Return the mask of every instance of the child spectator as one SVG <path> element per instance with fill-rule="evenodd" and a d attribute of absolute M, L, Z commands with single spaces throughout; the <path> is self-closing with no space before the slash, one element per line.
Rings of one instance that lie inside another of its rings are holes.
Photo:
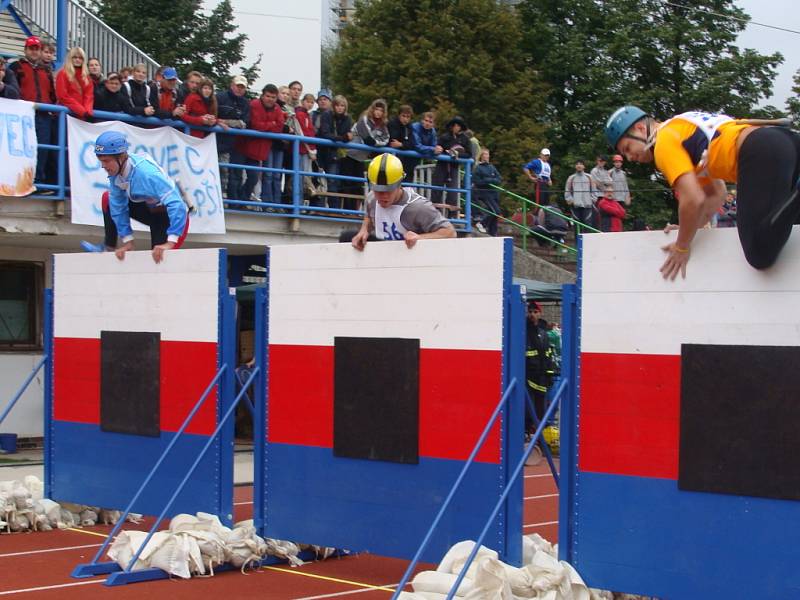
<path fill-rule="evenodd" d="M 95 94 L 100 87 L 103 81 L 102 67 L 99 59 L 95 57 L 90 57 L 87 62 L 87 66 L 90 78 L 94 86 Z"/>
<path fill-rule="evenodd" d="M 410 151 L 415 150 L 414 138 L 411 123 L 413 116 L 413 111 L 411 107 L 407 105 L 403 105 L 399 107 L 398 115 L 389 120 L 388 127 L 390 139 L 389 146 L 396 149 Z M 414 170 L 419 161 L 415 158 L 406 156 L 399 156 L 404 169 L 405 174 L 404 181 L 413 181 L 414 177 Z"/>
<path fill-rule="evenodd" d="M 389 134 L 387 124 L 387 102 L 382 99 L 375 99 L 362 114 L 351 130 L 353 134 L 351 142 L 355 144 L 362 144 L 376 148 L 376 152 L 369 152 L 364 150 L 348 149 L 341 165 L 341 174 L 353 177 L 364 177 L 364 162 L 382 150 L 389 142 Z M 342 187 L 344 192 L 354 195 L 363 195 L 363 183 L 355 181 L 345 181 Z M 360 203 L 349 197 L 345 202 L 346 208 L 353 209 L 360 208 Z"/>
<path fill-rule="evenodd" d="M 310 114 L 315 102 L 313 94 L 305 94 L 300 103 L 295 109 L 295 117 L 299 126 L 301 131 L 301 135 L 308 137 L 313 137 L 316 135 Z M 302 171 L 310 172 L 312 169 L 312 162 L 316 160 L 317 152 L 315 145 L 304 142 L 300 142 L 300 167 Z M 322 200 L 316 197 L 310 199 L 311 206 L 322 206 Z M 304 189 L 306 182 L 310 181 L 310 177 L 303 177 Z"/>
<path fill-rule="evenodd" d="M 14 72 L 7 68 L 5 57 L 0 57 L 0 98 L 13 99 L 19 99 L 20 95 L 20 91 L 16 79 Z"/>
<path fill-rule="evenodd" d="M 123 66 L 119 71 L 120 80 L 123 84 L 127 82 L 131 77 L 133 71 L 133 67 L 129 66 Z"/>
<path fill-rule="evenodd" d="M 599 213 L 600 219 L 600 229 L 604 232 L 619 232 L 623 231 L 623 226 L 622 221 L 626 215 L 626 211 L 622 203 L 614 200 L 614 186 L 613 182 L 608 182 L 604 185 L 603 194 L 596 200 L 596 207 Z"/>
<path fill-rule="evenodd" d="M 158 105 L 158 93 L 156 85 L 147 83 L 146 64 L 140 63 L 134 66 L 133 71 L 132 78 L 123 84 L 124 89 L 127 91 L 131 106 L 131 113 L 140 116 L 153 116 L 156 112 L 156 108 Z"/>
<path fill-rule="evenodd" d="M 54 44 L 48 42 L 42 43 L 42 52 L 41 56 L 42 64 L 46 67 L 50 69 L 54 69 L 55 56 L 56 50 Z"/>
<path fill-rule="evenodd" d="M 473 180 L 478 201 L 488 212 L 484 213 L 476 227 L 480 231 L 493 236 L 497 236 L 497 217 L 500 213 L 499 196 L 498 191 L 490 186 L 499 184 L 503 181 L 500 173 L 490 161 L 490 151 L 484 147 L 480 154 Z"/>
<path fill-rule="evenodd" d="M 213 82 L 209 79 L 202 79 L 199 85 L 198 91 L 190 93 L 186 98 L 186 111 L 182 117 L 183 120 L 191 125 L 195 125 L 211 127 L 217 124 L 218 106 L 214 90 Z M 192 129 L 189 134 L 194 137 L 203 138 L 207 136 L 208 132 Z M 223 123 L 219 124 L 227 130 L 227 126 Z"/>
<path fill-rule="evenodd" d="M 118 73 L 109 73 L 107 78 L 96 92 L 94 99 L 94 110 L 99 110 L 108 112 L 125 113 L 130 113 L 132 109 L 131 103 L 126 90 L 123 86 Z"/>
<path fill-rule="evenodd" d="M 76 115 L 82 119 L 92 115 L 94 92 L 94 86 L 88 75 L 88 69 L 84 67 L 86 55 L 83 49 L 79 47 L 73 47 L 68 52 L 65 59 L 63 68 L 56 74 L 56 93 L 59 103 L 67 107 Z"/>

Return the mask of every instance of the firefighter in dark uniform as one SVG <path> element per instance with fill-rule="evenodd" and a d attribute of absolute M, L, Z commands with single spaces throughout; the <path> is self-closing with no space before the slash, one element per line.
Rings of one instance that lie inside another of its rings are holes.
<path fill-rule="evenodd" d="M 554 374 L 553 352 L 547 331 L 547 322 L 541 317 L 542 313 L 541 305 L 532 300 L 528 300 L 526 362 L 526 376 L 528 389 L 536 411 L 537 418 L 541 419 L 545 411 L 545 396 Z M 528 411 L 526 411 L 526 434 L 532 434 L 535 430 L 535 424 Z"/>

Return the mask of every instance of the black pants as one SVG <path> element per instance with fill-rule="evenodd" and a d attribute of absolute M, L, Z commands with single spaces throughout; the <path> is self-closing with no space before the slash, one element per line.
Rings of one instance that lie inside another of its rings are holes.
<path fill-rule="evenodd" d="M 498 215 L 500 215 L 499 195 L 496 190 L 488 189 L 477 189 L 474 196 L 483 206 L 489 212 L 485 212 L 479 215 L 481 222 L 489 235 L 493 236 L 497 236 L 497 227 Z"/>
<path fill-rule="evenodd" d="M 742 144 L 738 154 L 737 204 L 737 224 L 740 241 L 748 263 L 756 269 L 766 269 L 772 265 L 788 239 L 793 225 L 800 214 L 800 195 L 796 196 L 792 205 L 785 210 L 780 210 L 795 190 L 800 170 L 800 135 L 784 127 L 762 127 L 751 132 Z"/>
<path fill-rule="evenodd" d="M 156 210 L 152 211 L 148 209 L 145 203 L 135 203 L 129 201 L 128 205 L 130 217 L 143 224 L 149 226 L 151 237 L 151 248 L 167 242 L 167 233 L 170 223 L 169 216 L 164 207 L 160 207 Z M 104 201 L 103 213 L 105 236 L 105 246 L 109 248 L 116 248 L 118 240 L 118 233 L 116 225 L 110 215 L 110 211 Z"/>
<path fill-rule="evenodd" d="M 574 219 L 593 228 L 594 224 L 594 210 L 591 206 L 587 207 L 582 207 L 572 206 L 571 211 Z M 579 233 L 581 231 L 576 231 Z"/>

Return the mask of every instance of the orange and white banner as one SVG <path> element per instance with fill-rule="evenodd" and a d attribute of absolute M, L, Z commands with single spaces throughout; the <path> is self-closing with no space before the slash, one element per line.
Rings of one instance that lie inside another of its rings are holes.
<path fill-rule="evenodd" d="M 24 196 L 33 193 L 37 158 L 37 140 L 35 127 L 34 104 L 30 102 L 0 98 L 0 196 Z"/>

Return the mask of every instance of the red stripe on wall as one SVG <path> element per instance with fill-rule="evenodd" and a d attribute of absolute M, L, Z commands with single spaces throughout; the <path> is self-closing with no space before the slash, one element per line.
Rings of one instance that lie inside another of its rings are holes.
<path fill-rule="evenodd" d="M 70 338 L 54 338 L 54 381 L 53 414 L 55 420 L 94 424 L 100 424 L 100 339 Z M 213 343 L 194 342 L 162 341 L 160 347 L 160 426 L 163 431 L 176 432 L 215 374 L 217 369 L 217 345 Z M 217 391 L 213 390 L 188 427 L 186 432 L 209 436 L 214 430 L 217 420 L 216 401 Z"/>
<path fill-rule="evenodd" d="M 583 471 L 611 474 L 677 479 L 678 471 L 680 400 L 680 356 L 669 355 L 613 354 L 582 353 L 581 358 L 579 469 Z"/>
<path fill-rule="evenodd" d="M 500 397 L 501 391 L 501 352 L 491 351 L 422 349 L 420 355 L 420 434 L 419 451 L 423 457 L 462 460 L 467 458 Z M 327 346 L 269 345 L 270 370 L 268 388 L 268 440 L 272 442 L 333 448 L 334 347 Z M 498 463 L 500 459 L 500 426 L 497 422 L 476 459 L 482 462 Z"/>

